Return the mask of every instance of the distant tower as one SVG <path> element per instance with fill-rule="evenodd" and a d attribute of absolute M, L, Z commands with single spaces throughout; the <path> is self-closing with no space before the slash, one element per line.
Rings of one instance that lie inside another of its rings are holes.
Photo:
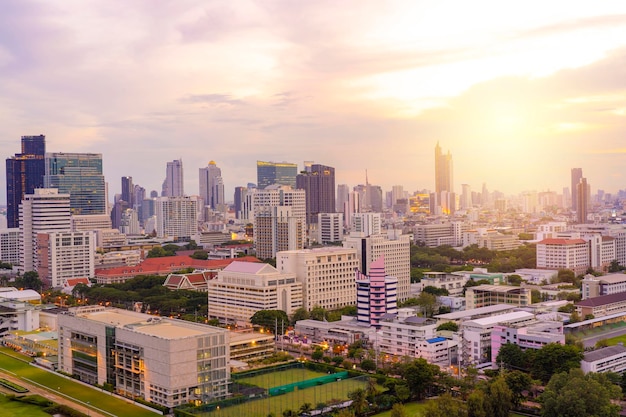
<path fill-rule="evenodd" d="M 182 159 L 181 159 L 170 162 L 167 162 L 166 171 L 166 177 L 163 183 L 162 190 L 162 196 L 169 197 L 180 197 L 184 196 L 183 175 L 183 166 Z"/>
<path fill-rule="evenodd" d="M 472 207 L 472 197 L 471 188 L 469 184 L 462 184 L 461 205 L 460 203 L 461 209 L 467 209 Z"/>
<path fill-rule="evenodd" d="M 7 207 L 7 228 L 17 228 L 19 225 L 19 207 L 26 194 L 32 194 L 35 188 L 43 188 L 43 180 L 45 172 L 45 135 L 37 136 L 21 136 L 21 152 L 10 158 L 6 159 L 6 185 Z"/>
<path fill-rule="evenodd" d="M 225 201 L 223 180 L 221 174 L 221 170 L 214 161 L 210 161 L 207 167 L 199 169 L 199 194 L 203 201 L 204 206 L 209 206 L 212 210 L 217 210 L 224 207 Z"/>
<path fill-rule="evenodd" d="M 337 186 L 336 207 L 336 211 L 339 212 L 343 212 L 344 210 L 344 204 L 349 201 L 348 200 L 350 191 L 348 185 L 346 184 L 340 184 Z"/>
<path fill-rule="evenodd" d="M 587 223 L 587 218 L 589 210 L 590 194 L 590 186 L 587 182 L 587 179 L 583 177 L 577 185 L 576 191 L 577 197 L 577 204 L 576 211 L 577 223 L 582 224 Z"/>
<path fill-rule="evenodd" d="M 575 212 L 578 208 L 578 186 L 583 176 L 582 168 L 571 168 L 571 207 Z"/>
<path fill-rule="evenodd" d="M 280 163 L 257 161 L 257 185 L 259 190 L 261 190 L 272 184 L 286 185 L 295 188 L 296 186 L 297 164 L 284 162 Z"/>
<path fill-rule="evenodd" d="M 132 177 L 128 176 L 121 177 L 121 183 L 122 189 L 121 198 L 128 203 L 128 206 L 132 208 L 134 204 L 134 189 Z"/>
<path fill-rule="evenodd" d="M 305 190 L 306 196 L 306 202 L 307 224 L 309 225 L 318 222 L 318 214 L 323 213 L 335 213 L 335 168 L 318 164 L 311 164 L 304 173 L 298 174 L 296 178 L 296 188 Z"/>
<path fill-rule="evenodd" d="M 437 196 L 441 196 L 442 191 L 453 192 L 453 173 L 452 156 L 450 152 L 446 154 L 442 154 L 441 148 L 438 141 L 435 150 L 435 189 Z"/>
<path fill-rule="evenodd" d="M 70 205 L 72 214 L 82 215 L 95 214 L 105 214 L 107 211 L 106 190 L 103 172 L 103 165 L 102 154 L 96 153 L 59 153 L 47 153 L 45 159 L 45 166 L 44 187 L 50 189 L 57 188 L 61 194 L 70 194 Z"/>

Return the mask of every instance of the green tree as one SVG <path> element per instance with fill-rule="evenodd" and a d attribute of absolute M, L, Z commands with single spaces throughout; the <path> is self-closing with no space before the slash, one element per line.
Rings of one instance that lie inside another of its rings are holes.
<path fill-rule="evenodd" d="M 541 416 L 546 417 L 584 417 L 588 416 L 601 417 L 619 417 L 620 406 L 611 401 L 621 399 L 621 388 L 611 383 L 605 375 L 590 373 L 586 375 L 579 369 L 572 369 L 568 372 L 563 372 L 553 375 L 540 398 L 542 405 Z"/>
<path fill-rule="evenodd" d="M 413 397 L 422 400 L 425 396 L 427 391 L 433 384 L 435 380 L 435 376 L 440 372 L 438 366 L 430 364 L 423 358 L 418 358 L 403 366 L 400 370 L 402 378 L 406 383 L 410 390 Z"/>
<path fill-rule="evenodd" d="M 431 294 L 435 296 L 445 296 L 449 295 L 449 293 L 447 289 L 443 288 L 439 288 L 432 286 L 427 286 L 423 289 L 423 293 L 424 292 Z"/>
<path fill-rule="evenodd" d="M 507 277 L 507 282 L 508 280 L 509 285 L 518 286 L 520 286 L 523 280 L 521 276 L 516 274 L 512 274 Z"/>
<path fill-rule="evenodd" d="M 527 358 L 524 352 L 517 344 L 510 343 L 506 343 L 500 347 L 496 360 L 496 363 L 507 369 L 526 369 L 527 365 Z"/>
<path fill-rule="evenodd" d="M 271 331 L 272 332 L 282 334 L 284 329 L 289 325 L 289 319 L 286 313 L 282 310 L 259 310 L 250 318 L 250 322 L 254 325 L 260 326 Z"/>
<path fill-rule="evenodd" d="M 512 393 L 512 402 L 515 407 L 520 405 L 524 397 L 522 392 L 529 390 L 532 386 L 532 380 L 530 376 L 526 373 L 518 371 L 510 371 L 512 372 L 507 372 L 504 376 L 505 381 Z"/>
<path fill-rule="evenodd" d="M 623 270 L 623 267 L 620 265 L 618 260 L 615 260 L 611 261 L 608 271 L 610 273 L 615 273 L 619 272 Z"/>
<path fill-rule="evenodd" d="M 376 363 L 371 359 L 364 359 L 361 363 L 360 365 L 361 369 L 362 369 L 367 372 L 375 371 L 376 369 Z"/>
<path fill-rule="evenodd" d="M 311 319 L 319 321 L 323 321 L 326 317 L 326 311 L 323 307 L 319 306 L 314 306 L 309 315 Z"/>
<path fill-rule="evenodd" d="M 305 320 L 309 318 L 309 312 L 303 307 L 296 309 L 292 315 L 291 322 L 294 326 L 296 322 L 301 320 Z"/>
<path fill-rule="evenodd" d="M 573 368 L 580 368 L 580 362 L 583 358 L 583 353 L 578 347 L 571 345 L 563 345 L 556 343 L 551 343 L 534 352 L 532 363 L 532 376 L 537 379 L 541 380 L 543 383 L 547 383 L 554 374 L 568 371 Z"/>
<path fill-rule="evenodd" d="M 208 258 L 208 254 L 206 251 L 202 250 L 196 250 L 190 257 L 194 259 L 207 260 Z"/>
<path fill-rule="evenodd" d="M 367 409 L 368 405 L 366 391 L 363 389 L 357 389 L 348 393 L 349 400 L 352 400 L 351 408 L 353 409 L 356 416 L 363 416 Z"/>
<path fill-rule="evenodd" d="M 448 392 L 436 398 L 427 402 L 422 415 L 425 417 L 465 417 L 467 414 L 465 405 L 461 402 L 452 397 Z"/>
<path fill-rule="evenodd" d="M 314 350 L 314 351 L 311 355 L 311 359 L 317 362 L 323 358 L 324 356 L 324 354 L 322 350 L 318 348 Z"/>
<path fill-rule="evenodd" d="M 418 306 L 420 307 L 425 317 L 431 317 L 434 313 L 437 303 L 436 297 L 432 294 L 425 292 L 421 292 L 417 299 Z"/>
<path fill-rule="evenodd" d="M 19 281 L 19 286 L 27 289 L 31 289 L 36 291 L 40 293 L 43 287 L 43 282 L 39 278 L 39 274 L 35 271 L 30 271 L 25 273 Z"/>
<path fill-rule="evenodd" d="M 437 331 L 445 330 L 450 331 L 457 332 L 459 327 L 457 323 L 453 322 L 447 322 L 443 323 L 436 328 Z"/>
<path fill-rule="evenodd" d="M 487 413 L 485 409 L 485 392 L 479 389 L 476 389 L 468 396 L 466 404 L 467 408 L 467 417 L 488 417 Z"/>
<path fill-rule="evenodd" d="M 391 413 L 391 417 L 409 417 L 409 415 L 406 409 L 403 404 L 399 403 L 397 403 L 392 406 Z"/>
<path fill-rule="evenodd" d="M 406 384 L 397 384 L 395 387 L 395 391 L 397 398 L 402 402 L 406 402 L 410 397 L 410 393 L 411 395 L 409 388 Z"/>
<path fill-rule="evenodd" d="M 496 378 L 488 385 L 485 398 L 485 410 L 487 411 L 487 415 L 491 417 L 508 417 L 513 405 L 513 394 L 503 377 L 500 376 Z"/>

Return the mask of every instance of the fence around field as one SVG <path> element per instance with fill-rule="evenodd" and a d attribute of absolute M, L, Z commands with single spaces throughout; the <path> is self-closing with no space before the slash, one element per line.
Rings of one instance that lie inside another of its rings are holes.
<path fill-rule="evenodd" d="M 325 384 L 331 382 L 336 382 L 348 378 L 348 371 L 344 371 L 342 372 L 335 373 L 328 375 L 322 376 L 315 378 L 283 385 L 271 388 L 268 391 L 268 395 L 272 396 L 284 394 L 290 392 L 292 392 L 297 389 L 304 389 L 316 386 Z"/>

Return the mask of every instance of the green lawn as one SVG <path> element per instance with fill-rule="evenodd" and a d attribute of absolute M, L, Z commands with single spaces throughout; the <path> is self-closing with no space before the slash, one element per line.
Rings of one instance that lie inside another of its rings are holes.
<path fill-rule="evenodd" d="M 305 368 L 292 368 L 251 377 L 239 379 L 238 382 L 255 385 L 265 389 L 307 380 L 327 375 L 326 373 L 313 371 Z"/>
<path fill-rule="evenodd" d="M 156 414 L 150 411 L 127 402 L 97 389 L 93 389 L 56 374 L 41 369 L 23 361 L 30 361 L 31 358 L 16 353 L 8 348 L 0 347 L 0 371 L 5 370 L 18 376 L 25 381 L 42 385 L 46 387 L 50 390 L 65 396 L 77 402 L 82 402 L 84 406 L 88 403 L 91 406 L 109 413 L 109 415 L 120 416 L 132 415 L 134 417 L 154 417 Z"/>
<path fill-rule="evenodd" d="M 611 346 L 616 345 L 620 342 L 621 342 L 626 345 L 626 335 L 622 335 L 613 338 L 607 339 L 608 345 Z"/>
<path fill-rule="evenodd" d="M 320 403 L 328 403 L 331 399 L 344 400 L 348 399 L 348 393 L 359 388 L 366 389 L 366 381 L 359 379 L 347 379 L 344 380 L 304 389 L 281 395 L 263 399 L 250 401 L 243 404 L 222 408 L 214 411 L 200 414 L 197 416 L 212 417 L 265 417 L 271 413 L 277 416 L 282 415 L 283 411 L 288 409 L 297 410 L 305 403 L 310 403 L 313 407 Z"/>
<path fill-rule="evenodd" d="M 416 402 L 404 404 L 406 410 L 409 417 L 421 417 L 423 411 L 425 407 L 425 402 Z M 391 417 L 391 410 L 389 410 L 375 415 L 374 417 Z"/>
<path fill-rule="evenodd" d="M 2 410 L 0 414 L 3 415 L 15 417 L 50 417 L 50 414 L 43 412 L 41 407 L 35 405 L 27 404 L 16 401 L 10 401 L 5 395 L 0 393 L 0 410 Z"/>

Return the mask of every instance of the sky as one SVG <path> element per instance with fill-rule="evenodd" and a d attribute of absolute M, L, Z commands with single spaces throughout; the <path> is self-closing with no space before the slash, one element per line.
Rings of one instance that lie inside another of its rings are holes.
<path fill-rule="evenodd" d="M 437 142 L 453 156 L 455 189 L 458 193 L 463 183 L 511 194 L 529 190 L 561 192 L 570 183 L 570 168 L 581 167 L 592 188 L 613 192 L 626 187 L 626 1 L 578 1 L 394 0 L 238 1 L 134 0 L 121 3 L 104 0 L 4 0 L 0 2 L 0 155 L 4 159 L 20 151 L 20 136 L 46 134 L 48 152 L 102 152 L 110 196 L 121 191 L 120 176 L 132 176 L 135 184 L 160 192 L 167 161 L 183 159 L 186 194 L 198 194 L 198 170 L 213 159 L 221 169 L 229 200 L 235 187 L 256 181 L 256 160 L 294 163 L 310 161 L 336 167 L 336 184 L 362 185 L 367 170 L 369 182 L 389 191 L 394 184 L 411 191 L 434 188 L 434 148 Z M 5 190 L 5 170 L 0 171 L 0 189 Z M 7 201 L 3 190 L 0 203 Z"/>

